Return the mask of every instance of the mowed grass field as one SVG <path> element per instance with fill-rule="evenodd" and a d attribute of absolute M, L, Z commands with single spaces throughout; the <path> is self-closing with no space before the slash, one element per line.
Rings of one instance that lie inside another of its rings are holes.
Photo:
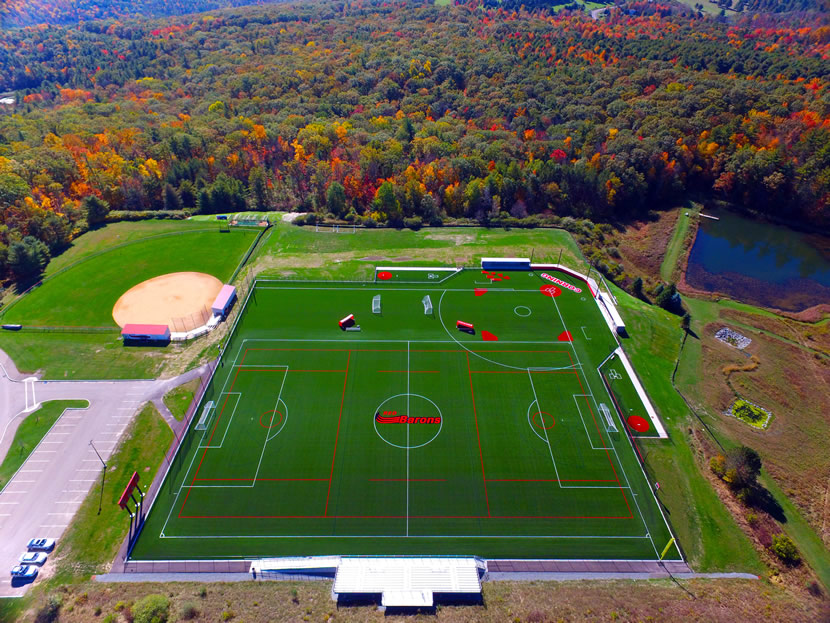
<path fill-rule="evenodd" d="M 562 273 L 558 275 L 584 291 L 561 290 L 553 297 L 539 290 L 551 284 L 536 274 L 507 273 L 509 278 L 495 281 L 472 269 L 438 283 L 396 281 L 359 283 L 259 282 L 225 351 L 225 355 L 156 500 L 132 555 L 136 560 L 327 554 L 468 554 L 494 556 L 655 559 L 672 537 L 596 368 L 616 345 L 584 283 Z M 353 312 L 362 330 L 343 333 L 336 321 Z M 610 434 L 599 405 L 608 406 L 619 432 Z M 457 332 L 456 319 L 474 323 L 475 334 Z M 381 294 L 382 314 L 372 314 L 372 297 Z M 434 313 L 425 315 L 422 298 L 429 294 Z M 666 558 L 677 559 L 680 552 L 671 546 Z"/>
<path fill-rule="evenodd" d="M 2 315 L 3 323 L 19 323 L 28 326 L 77 327 L 117 327 L 111 315 L 113 306 L 121 295 L 132 287 L 150 278 L 173 272 L 194 271 L 208 273 L 222 280 L 229 279 L 238 263 L 255 239 L 258 230 L 250 229 L 234 229 L 228 233 L 220 233 L 218 228 L 206 228 L 205 225 L 178 224 L 172 230 L 167 223 L 162 234 L 146 237 L 100 251 L 84 246 L 75 254 L 79 259 L 73 263 L 58 262 L 63 268 L 50 273 L 43 283 L 9 307 Z"/>

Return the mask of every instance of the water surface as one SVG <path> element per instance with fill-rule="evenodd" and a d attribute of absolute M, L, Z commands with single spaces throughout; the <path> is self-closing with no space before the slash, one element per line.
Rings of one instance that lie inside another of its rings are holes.
<path fill-rule="evenodd" d="M 719 217 L 718 221 L 702 218 L 688 261 L 686 280 L 693 287 L 701 290 L 723 293 L 737 300 L 761 306 L 796 312 L 821 303 L 830 303 L 830 238 L 814 235 L 808 235 L 780 226 L 753 220 L 732 212 L 706 210 L 707 214 Z"/>

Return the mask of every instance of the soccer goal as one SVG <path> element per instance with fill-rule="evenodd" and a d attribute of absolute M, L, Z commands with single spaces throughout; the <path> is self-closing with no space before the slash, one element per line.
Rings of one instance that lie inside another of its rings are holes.
<path fill-rule="evenodd" d="M 606 428 L 608 432 L 616 433 L 618 430 L 615 424 L 610 410 L 608 406 L 603 403 L 599 403 L 599 409 L 605 420 L 606 424 Z"/>
<path fill-rule="evenodd" d="M 377 314 L 381 314 L 381 295 L 375 295 L 372 300 L 372 313 Z"/>
<path fill-rule="evenodd" d="M 433 307 L 431 299 L 429 295 L 425 295 L 422 300 L 422 303 L 424 307 L 424 315 L 432 315 L 433 311 Z"/>

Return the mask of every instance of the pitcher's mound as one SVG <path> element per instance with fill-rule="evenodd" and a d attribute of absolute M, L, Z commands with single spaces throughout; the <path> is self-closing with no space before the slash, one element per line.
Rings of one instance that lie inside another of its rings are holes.
<path fill-rule="evenodd" d="M 172 331 L 187 330 L 204 324 L 211 315 L 210 307 L 224 284 L 219 279 L 207 274 L 195 272 L 180 272 L 159 276 L 140 283 L 127 291 L 117 301 L 113 309 L 113 319 L 121 327 L 131 323 L 168 325 Z"/>

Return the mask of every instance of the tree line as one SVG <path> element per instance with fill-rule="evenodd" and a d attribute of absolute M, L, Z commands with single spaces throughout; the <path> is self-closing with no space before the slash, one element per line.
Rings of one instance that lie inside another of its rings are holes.
<path fill-rule="evenodd" d="M 571 218 L 611 224 L 637 218 L 689 195 L 726 199 L 760 213 L 816 228 L 830 225 L 830 100 L 827 89 L 830 30 L 804 16 L 753 19 L 737 24 L 664 10 L 654 3 L 631 4 L 639 14 L 619 9 L 600 22 L 578 12 L 483 10 L 416 3 L 313 3 L 273 5 L 166 20 L 121 20 L 0 32 L 0 89 L 14 89 L 15 104 L 0 114 L 0 271 L 17 278 L 22 243 L 34 259 L 57 252 L 75 236 L 109 217 L 109 211 L 228 212 L 245 208 L 298 210 L 359 223 L 408 226 L 462 219 L 485 224 L 540 223 Z M 607 256 L 610 277 L 620 268 Z"/>

